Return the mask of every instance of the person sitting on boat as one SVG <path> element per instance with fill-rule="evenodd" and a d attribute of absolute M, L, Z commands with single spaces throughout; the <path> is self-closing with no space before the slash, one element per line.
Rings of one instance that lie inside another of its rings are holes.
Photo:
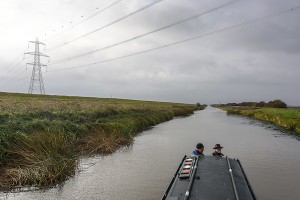
<path fill-rule="evenodd" d="M 191 153 L 194 155 L 205 155 L 203 153 L 204 149 L 204 145 L 202 143 L 198 143 L 196 146 L 196 149 Z"/>
<path fill-rule="evenodd" d="M 223 147 L 219 144 L 216 144 L 214 148 L 212 148 L 216 150 L 211 154 L 214 156 L 224 156 L 221 151 Z"/>

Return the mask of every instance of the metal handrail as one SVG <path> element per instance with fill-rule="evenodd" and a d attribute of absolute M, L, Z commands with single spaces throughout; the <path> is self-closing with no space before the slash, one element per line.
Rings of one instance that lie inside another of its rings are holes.
<path fill-rule="evenodd" d="M 232 172 L 231 166 L 229 160 L 227 156 L 226 157 L 227 161 L 230 175 L 234 191 L 236 200 L 239 200 L 239 197 L 237 191 L 236 186 Z"/>
<path fill-rule="evenodd" d="M 184 200 L 187 200 L 189 197 L 190 191 L 193 184 L 193 183 L 195 176 L 198 163 L 199 158 L 198 160 L 199 155 L 198 157 L 197 155 L 196 160 L 193 166 L 193 171 L 190 180 L 187 190 L 185 194 Z"/>

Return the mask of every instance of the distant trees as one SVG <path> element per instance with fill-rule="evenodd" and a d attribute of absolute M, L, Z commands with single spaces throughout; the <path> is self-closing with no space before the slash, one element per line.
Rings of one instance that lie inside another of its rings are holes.
<path fill-rule="evenodd" d="M 258 107 L 265 107 L 267 103 L 263 101 L 261 101 L 255 105 Z"/>
<path fill-rule="evenodd" d="M 265 107 L 280 108 L 287 108 L 286 102 L 285 104 L 283 101 L 279 100 L 273 100 L 275 101 L 271 101 L 266 104 L 269 105 Z"/>
<path fill-rule="evenodd" d="M 266 101 L 254 102 L 250 102 L 234 103 L 221 104 L 218 106 L 239 106 L 256 107 L 262 107 L 279 108 L 287 108 L 287 107 L 286 103 L 280 100 L 272 100 L 274 101 L 264 102 Z M 217 106 L 219 105 L 214 105 Z"/>
<path fill-rule="evenodd" d="M 199 102 L 195 104 L 197 105 L 196 106 L 201 110 L 207 107 L 207 105 L 206 104 L 202 104 L 202 106 Z"/>

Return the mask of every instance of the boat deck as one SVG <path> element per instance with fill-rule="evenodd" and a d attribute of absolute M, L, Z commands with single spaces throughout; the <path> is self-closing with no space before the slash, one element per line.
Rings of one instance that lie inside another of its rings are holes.
<path fill-rule="evenodd" d="M 225 157 L 213 156 L 197 156 L 195 157 L 184 157 L 171 183 L 163 197 L 162 200 L 195 200 L 199 199 L 206 200 L 234 199 L 251 200 L 255 199 L 255 196 L 239 161 Z"/>

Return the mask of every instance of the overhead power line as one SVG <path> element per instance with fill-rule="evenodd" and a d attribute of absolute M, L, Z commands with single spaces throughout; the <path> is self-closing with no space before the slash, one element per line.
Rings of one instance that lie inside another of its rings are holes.
<path fill-rule="evenodd" d="M 15 71 L 15 69 L 26 59 L 23 59 L 21 60 L 14 65 L 6 69 L 8 70 L 5 71 L 10 72 Z"/>
<path fill-rule="evenodd" d="M 52 51 L 63 46 L 71 43 L 78 40 L 88 36 L 103 29 L 108 27 L 129 17 L 139 13 L 140 12 L 157 4 L 158 3 L 162 2 L 164 0 L 158 0 L 134 11 L 116 20 L 96 29 L 78 37 L 61 44 L 53 48 L 47 50 L 46 52 Z"/>
<path fill-rule="evenodd" d="M 27 59 L 22 59 L 8 70 L 5 72 L 3 73 L 6 73 L 5 78 L 0 79 L 0 83 L 3 85 L 4 84 L 10 85 L 10 84 L 15 78 L 19 76 L 19 72 L 23 69 L 24 69 L 22 65 L 20 64 L 24 64 L 22 63 Z M 9 76 L 12 74 L 12 77 Z M 21 67 L 19 66 L 21 65 Z"/>
<path fill-rule="evenodd" d="M 4 71 L 11 69 L 11 67 L 13 64 L 14 63 L 24 55 L 22 54 L 17 57 L 12 61 L 3 69 L 1 70 Z M 14 65 L 17 65 L 19 64 L 19 62 L 16 64 Z"/>
<path fill-rule="evenodd" d="M 114 2 L 100 10 L 95 13 L 92 14 L 83 20 L 75 24 L 74 24 L 70 27 L 58 33 L 48 37 L 46 40 L 48 40 L 56 37 L 70 30 L 79 25 L 96 16 L 107 10 L 112 7 L 121 2 L 123 0 L 118 0 Z"/>
<path fill-rule="evenodd" d="M 97 49 L 84 53 L 74 56 L 61 59 L 54 61 L 50 64 L 48 65 L 53 65 L 69 61 L 75 59 L 79 58 L 98 52 L 123 44 L 127 43 L 131 41 L 136 40 L 149 35 L 175 26 L 189 21 L 199 17 L 210 13 L 222 8 L 230 5 L 240 0 L 233 0 L 233 1 L 223 4 L 219 6 L 203 12 L 196 14 L 176 22 L 159 28 L 139 35 L 123 41 L 110 45 Z"/>
<path fill-rule="evenodd" d="M 18 80 L 23 79 L 21 78 L 27 77 L 27 74 L 23 74 L 27 71 L 24 69 L 23 70 L 16 74 L 15 75 L 14 77 L 9 80 L 4 84 L 8 85 L 5 87 L 9 87 L 8 88 L 18 83 Z M 24 85 L 23 82 L 22 84 Z"/>
<path fill-rule="evenodd" d="M 1 71 L 9 71 L 14 68 L 20 64 L 20 62 L 22 62 L 25 58 L 22 59 L 21 61 L 17 62 L 17 60 L 18 60 L 23 57 L 24 57 L 24 55 L 23 53 L 20 54 L 12 61 Z M 27 50 L 25 48 L 25 50 L 23 52 Z M 28 47 L 29 49 L 29 46 Z M 14 64 L 15 63 L 17 64 Z"/>
<path fill-rule="evenodd" d="M 19 84 L 18 79 L 19 81 L 21 76 L 22 78 L 26 76 L 27 78 L 27 74 L 24 75 L 24 73 L 27 71 L 24 69 L 18 73 L 15 73 L 14 76 L 7 80 L 4 81 L 6 82 L 2 81 L 5 83 L 1 84 L 1 85 L 8 89 L 17 84 Z M 23 82 L 22 84 L 24 85 Z"/>
<path fill-rule="evenodd" d="M 95 62 L 76 66 L 72 67 L 65 68 L 48 71 L 49 72 L 53 72 L 57 71 L 68 70 L 77 68 L 81 68 L 104 63 L 118 60 L 138 55 L 158 50 L 177 45 L 187 42 L 202 38 L 219 33 L 239 28 L 240 27 L 263 20 L 280 15 L 298 10 L 300 10 L 300 6 L 297 6 L 280 12 L 261 17 L 237 24 L 230 26 L 224 28 L 218 29 L 214 31 L 199 35 L 175 42 L 170 43 L 146 50 L 130 54 L 109 59 Z"/>

